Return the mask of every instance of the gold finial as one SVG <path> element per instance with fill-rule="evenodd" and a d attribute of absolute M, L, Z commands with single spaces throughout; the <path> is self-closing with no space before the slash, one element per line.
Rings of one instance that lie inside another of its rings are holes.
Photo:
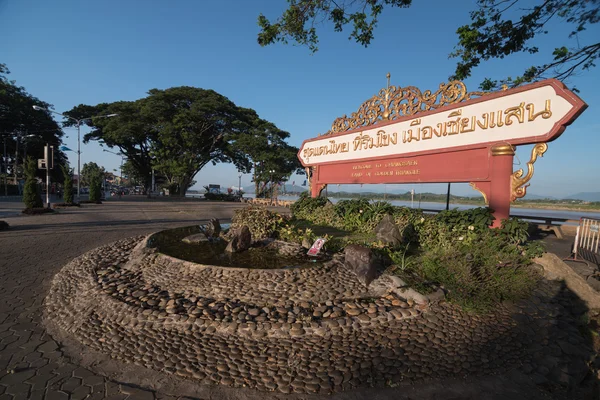
<path fill-rule="evenodd" d="M 508 90 L 508 86 L 507 84 L 503 84 L 501 87 L 502 91 L 504 91 Z"/>
<path fill-rule="evenodd" d="M 384 106 L 384 110 L 382 115 L 382 119 L 384 120 L 388 120 L 390 115 L 389 106 L 389 98 L 390 84 L 390 80 L 391 74 L 388 72 L 386 76 L 387 80 L 387 86 L 385 92 Z"/>

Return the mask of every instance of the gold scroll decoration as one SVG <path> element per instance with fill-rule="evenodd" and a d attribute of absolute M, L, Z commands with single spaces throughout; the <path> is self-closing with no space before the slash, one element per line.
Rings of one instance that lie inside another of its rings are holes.
<path fill-rule="evenodd" d="M 327 186 L 327 184 L 320 184 L 318 187 L 318 192 L 317 196 L 320 197 L 322 192 Z"/>
<path fill-rule="evenodd" d="M 476 183 L 474 182 L 470 182 L 470 186 L 475 190 L 479 192 L 483 197 L 484 199 L 485 205 L 489 205 L 489 201 L 486 193 L 477 187 Z"/>
<path fill-rule="evenodd" d="M 526 190 L 529 185 L 528 183 L 534 175 L 534 164 L 538 157 L 542 157 L 549 147 L 546 143 L 538 143 L 533 147 L 530 161 L 527 163 L 528 171 L 525 177 L 523 169 L 520 169 L 514 172 L 511 177 L 511 201 L 514 201 L 518 198 L 523 198 L 526 194 Z"/>
<path fill-rule="evenodd" d="M 305 167 L 305 172 L 307 177 L 307 181 L 308 193 L 311 193 L 311 183 L 312 167 Z"/>
<path fill-rule="evenodd" d="M 436 91 L 427 90 L 423 92 L 416 87 L 412 86 L 403 87 L 389 86 L 380 90 L 378 94 L 369 99 L 360 106 L 357 112 L 352 113 L 350 117 L 344 116 L 336 119 L 333 123 L 332 128 L 324 135 L 343 132 L 375 124 L 382 121 L 394 120 L 400 117 L 414 115 L 424 111 L 436 109 L 443 106 L 468 100 L 474 97 L 483 96 L 487 92 L 467 92 L 466 85 L 460 81 L 452 81 L 448 83 L 442 83 Z"/>

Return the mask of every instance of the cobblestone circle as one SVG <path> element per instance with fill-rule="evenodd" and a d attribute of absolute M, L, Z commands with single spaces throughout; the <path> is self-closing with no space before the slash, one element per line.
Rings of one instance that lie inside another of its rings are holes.
<path fill-rule="evenodd" d="M 507 310 L 501 309 L 489 316 L 470 315 L 448 305 L 422 310 L 410 302 L 392 295 L 374 297 L 338 259 L 318 268 L 279 270 L 241 270 L 199 265 L 164 256 L 147 247 L 147 239 L 137 238 L 124 240 L 89 252 L 71 262 L 54 278 L 51 292 L 46 301 L 46 319 L 50 325 L 69 333 L 86 346 L 124 361 L 205 383 L 288 393 L 329 393 L 367 386 L 388 386 L 404 381 L 467 375 L 490 374 L 509 370 L 527 360 L 525 349 L 534 339 L 523 334 Z"/>

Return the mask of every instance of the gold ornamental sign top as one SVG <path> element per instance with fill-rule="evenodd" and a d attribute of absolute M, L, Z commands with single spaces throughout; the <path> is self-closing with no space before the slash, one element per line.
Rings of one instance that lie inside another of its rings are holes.
<path fill-rule="evenodd" d="M 372 125 L 384 121 L 390 121 L 405 116 L 414 115 L 424 111 L 433 110 L 446 105 L 457 103 L 487 94 L 481 91 L 467 92 L 466 85 L 460 81 L 452 81 L 448 83 L 441 83 L 436 91 L 427 90 L 423 92 L 415 86 L 402 87 L 390 85 L 390 74 L 386 74 L 387 86 L 361 105 L 357 112 L 352 113 L 350 117 L 345 116 L 335 119 L 330 130 L 323 135 L 344 132 Z"/>

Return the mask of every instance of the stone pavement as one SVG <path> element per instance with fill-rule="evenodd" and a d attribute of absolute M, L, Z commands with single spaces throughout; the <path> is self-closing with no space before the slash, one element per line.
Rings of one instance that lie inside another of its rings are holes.
<path fill-rule="evenodd" d="M 17 215 L 20 204 L 0 202 L 0 214 L 11 226 L 11 230 L 0 232 L 0 399 L 24 398 L 45 399 L 157 399 L 176 398 L 145 389 L 151 385 L 134 385 L 132 380 L 119 379 L 121 364 L 115 364 L 100 375 L 82 367 L 73 361 L 46 331 L 41 322 L 43 303 L 54 275 L 65 265 L 83 253 L 118 240 L 169 228 L 204 222 L 210 218 L 228 219 L 240 204 L 230 203 L 182 202 L 125 198 L 121 201 L 109 201 L 102 205 L 87 205 L 77 210 L 65 209 L 54 215 L 28 216 Z M 583 398 L 581 392 L 567 392 L 555 386 L 558 382 L 584 378 L 585 365 L 566 363 L 562 356 L 579 352 L 583 348 L 569 311 L 576 302 L 551 290 L 534 298 L 532 304 L 523 306 L 523 320 L 539 320 L 539 328 L 530 333 L 539 340 L 530 347 L 530 360 L 511 372 L 495 376 L 462 377 L 374 390 L 365 389 L 343 392 L 330 398 L 351 399 L 375 398 L 384 399 L 480 399 Z M 234 393 L 216 389 L 203 391 L 202 399 L 313 399 L 312 395 L 279 395 L 242 389 Z M 552 303 L 555 308 L 549 319 L 541 305 Z M 182 387 L 174 386 L 168 393 L 191 393 Z M 144 368 L 132 372 L 144 375 Z M 563 338 L 559 345 L 557 337 Z"/>
<path fill-rule="evenodd" d="M 203 222 L 212 217 L 226 219 L 231 217 L 233 210 L 244 205 L 236 203 L 209 203 L 157 201 L 134 198 L 128 201 L 108 201 L 101 205 L 86 205 L 79 209 L 64 209 L 53 215 L 29 216 L 17 215 L 23 203 L 0 202 L 0 213 L 11 226 L 10 230 L 0 232 L 0 399 L 85 399 L 109 398 L 114 399 L 154 399 L 156 394 L 138 388 L 120 384 L 72 364 L 65 358 L 59 346 L 46 332 L 41 323 L 42 305 L 53 276 L 69 261 L 87 251 L 104 244 L 135 235 L 146 234 L 169 227 L 182 226 Z M 156 398 L 167 398 L 157 394 Z"/>

